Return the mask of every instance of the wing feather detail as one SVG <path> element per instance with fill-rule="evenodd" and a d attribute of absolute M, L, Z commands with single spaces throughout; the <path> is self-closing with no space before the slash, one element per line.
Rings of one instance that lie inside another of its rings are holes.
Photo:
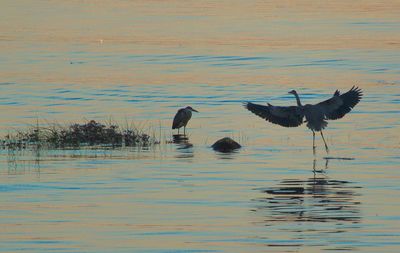
<path fill-rule="evenodd" d="M 250 111 L 260 117 L 272 123 L 280 125 L 286 127 L 296 127 L 302 124 L 304 115 L 300 107 L 296 106 L 290 106 L 286 107 L 282 106 L 274 106 L 270 104 L 267 106 L 256 104 L 249 102 L 247 102 L 242 105 Z"/>
<path fill-rule="evenodd" d="M 363 95 L 362 90 L 359 88 L 354 86 L 347 92 L 341 95 L 339 91 L 335 92 L 332 98 L 319 103 L 313 106 L 319 107 L 324 113 L 326 119 L 333 120 L 339 119 L 348 113 L 358 104 L 361 99 Z"/>

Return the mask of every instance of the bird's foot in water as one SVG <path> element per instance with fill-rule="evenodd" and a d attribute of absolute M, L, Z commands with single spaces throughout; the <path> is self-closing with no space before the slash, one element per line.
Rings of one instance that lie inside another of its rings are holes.
<path fill-rule="evenodd" d="M 313 146 L 313 155 L 316 155 L 316 146 Z"/>

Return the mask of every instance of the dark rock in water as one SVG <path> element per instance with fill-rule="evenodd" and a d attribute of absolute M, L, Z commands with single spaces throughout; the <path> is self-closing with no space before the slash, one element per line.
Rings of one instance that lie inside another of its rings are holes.
<path fill-rule="evenodd" d="M 211 146 L 215 151 L 226 152 L 230 152 L 235 150 L 241 148 L 241 145 L 232 139 L 228 137 L 226 137 L 217 141 Z"/>

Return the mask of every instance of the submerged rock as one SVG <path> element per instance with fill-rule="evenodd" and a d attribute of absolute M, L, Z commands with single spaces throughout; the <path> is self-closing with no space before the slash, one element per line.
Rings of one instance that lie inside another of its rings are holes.
<path fill-rule="evenodd" d="M 211 146 L 215 151 L 226 152 L 231 152 L 237 149 L 241 148 L 241 145 L 232 139 L 228 137 L 226 137 L 217 141 Z"/>

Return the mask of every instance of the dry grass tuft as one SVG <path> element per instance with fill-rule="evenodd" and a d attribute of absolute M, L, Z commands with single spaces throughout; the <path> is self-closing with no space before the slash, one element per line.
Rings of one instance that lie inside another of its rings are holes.
<path fill-rule="evenodd" d="M 158 143 L 154 136 L 152 137 L 132 124 L 123 128 L 116 124 L 109 123 L 108 125 L 97 122 L 92 119 L 86 123 L 82 124 L 73 123 L 68 126 L 63 126 L 59 124 L 47 124 L 47 126 L 39 126 L 39 124 L 30 127 L 26 130 L 22 131 L 18 131 L 14 134 L 9 134 L 0 140 L 2 148 L 15 149 L 23 149 L 31 147 L 40 148 L 75 148 L 91 146 L 108 147 L 119 147 L 148 146 L 153 145 Z"/>

